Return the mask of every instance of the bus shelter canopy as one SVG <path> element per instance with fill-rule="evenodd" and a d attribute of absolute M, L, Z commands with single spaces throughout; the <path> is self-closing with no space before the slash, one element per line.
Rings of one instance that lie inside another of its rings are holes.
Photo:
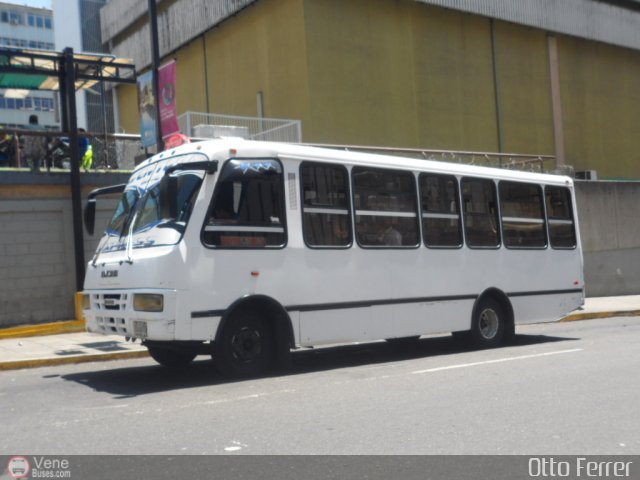
<path fill-rule="evenodd" d="M 59 90 L 65 53 L 39 50 L 28 50 L 0 48 L 0 89 L 37 90 Z M 97 54 L 79 53 L 73 55 L 74 80 L 75 90 L 79 90 L 89 88 L 101 81 L 121 83 L 135 83 L 136 79 L 135 67 L 131 60 L 118 58 L 109 55 Z"/>

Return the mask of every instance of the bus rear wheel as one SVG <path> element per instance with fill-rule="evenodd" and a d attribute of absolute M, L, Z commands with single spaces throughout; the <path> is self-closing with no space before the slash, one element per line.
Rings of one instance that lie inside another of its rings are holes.
<path fill-rule="evenodd" d="M 184 367 L 191 363 L 197 355 L 195 352 L 177 348 L 146 345 L 150 355 L 157 363 L 166 367 L 175 368 Z"/>
<path fill-rule="evenodd" d="M 233 377 L 254 377 L 263 373 L 272 365 L 275 353 L 273 332 L 265 320 L 253 312 L 245 312 L 245 313 L 233 315 L 224 326 L 220 338 L 215 342 L 213 358 L 215 365 L 223 375 Z"/>
<path fill-rule="evenodd" d="M 491 348 L 499 346 L 503 341 L 505 336 L 507 317 L 501 304 L 493 298 L 488 297 L 481 300 L 476 307 L 472 323 L 470 338 L 472 345 L 478 348 Z"/>

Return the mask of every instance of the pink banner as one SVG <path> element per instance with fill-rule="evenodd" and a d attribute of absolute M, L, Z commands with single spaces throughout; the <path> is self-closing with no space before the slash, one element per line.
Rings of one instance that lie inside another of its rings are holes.
<path fill-rule="evenodd" d="M 160 98 L 160 113 L 161 129 L 163 138 L 180 131 L 177 118 L 176 97 L 176 62 L 173 60 L 161 66 L 158 70 L 158 90 Z"/>

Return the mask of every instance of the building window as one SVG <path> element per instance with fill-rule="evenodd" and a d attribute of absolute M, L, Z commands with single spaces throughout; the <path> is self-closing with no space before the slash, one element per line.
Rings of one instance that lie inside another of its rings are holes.
<path fill-rule="evenodd" d="M 24 25 L 24 19 L 23 15 L 19 12 L 14 11 L 10 11 L 9 14 L 9 23 L 13 25 Z"/>

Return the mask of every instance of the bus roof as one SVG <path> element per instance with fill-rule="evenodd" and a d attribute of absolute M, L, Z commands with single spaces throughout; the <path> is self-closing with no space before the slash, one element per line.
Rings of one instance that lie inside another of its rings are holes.
<path fill-rule="evenodd" d="M 343 150 L 298 144 L 255 141 L 230 137 L 190 143 L 159 153 L 137 166 L 135 172 L 161 161 L 178 156 L 187 155 L 195 153 L 203 153 L 213 160 L 223 161 L 233 157 L 254 158 L 275 158 L 334 163 L 350 166 L 366 166 L 384 168 L 392 168 L 464 176 L 476 176 L 490 178 L 570 186 L 574 182 L 569 176 L 538 173 L 433 160 L 417 159 L 393 155 Z"/>

